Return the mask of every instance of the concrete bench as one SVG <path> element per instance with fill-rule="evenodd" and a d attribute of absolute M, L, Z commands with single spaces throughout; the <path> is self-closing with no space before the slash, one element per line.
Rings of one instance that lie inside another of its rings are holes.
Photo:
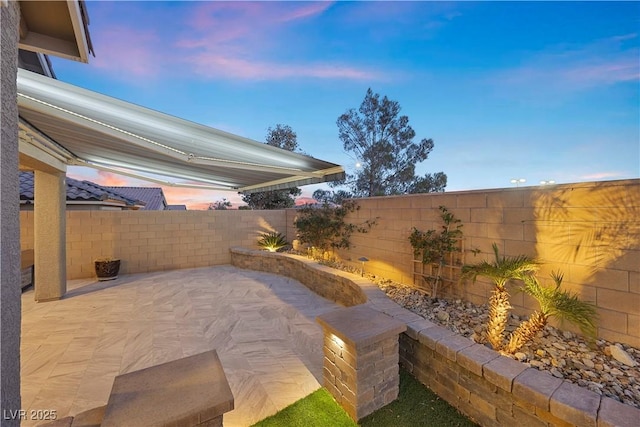
<path fill-rule="evenodd" d="M 234 409 L 234 399 L 216 351 L 213 350 L 118 376 L 115 379 L 107 405 L 83 412 L 73 417 L 69 416 L 40 426 L 45 427 L 111 427 L 134 426 L 175 427 L 221 427 L 223 423 L 223 414 Z"/>
<path fill-rule="evenodd" d="M 205 425 L 210 426 L 222 426 L 222 417 L 225 412 L 231 411 L 234 407 L 234 399 L 216 351 L 213 350 L 151 367 L 119 376 L 115 378 L 101 427 L 140 426 L 163 426 L 188 427 Z"/>

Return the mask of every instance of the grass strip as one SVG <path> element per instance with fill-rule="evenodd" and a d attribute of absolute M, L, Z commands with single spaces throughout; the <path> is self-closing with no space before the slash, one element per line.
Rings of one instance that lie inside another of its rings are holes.
<path fill-rule="evenodd" d="M 476 425 L 470 420 L 418 381 L 405 370 L 400 369 L 400 377 L 399 396 L 397 400 L 366 417 L 356 424 L 337 403 L 327 390 L 322 388 L 273 415 L 257 423 L 253 427 L 354 427 L 359 425 L 363 427 L 413 427 L 417 426 L 450 427 L 471 427 Z"/>
<path fill-rule="evenodd" d="M 255 424 L 251 427 L 357 427 L 357 425 L 338 404 L 330 393 L 325 388 L 320 388 L 311 394 L 301 399 L 271 416 Z"/>

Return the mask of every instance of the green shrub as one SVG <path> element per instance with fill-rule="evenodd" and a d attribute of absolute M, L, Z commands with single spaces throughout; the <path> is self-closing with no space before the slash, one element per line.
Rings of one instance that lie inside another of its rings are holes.
<path fill-rule="evenodd" d="M 258 246 L 271 252 L 275 252 L 281 249 L 289 244 L 286 239 L 281 233 L 277 232 L 270 232 L 262 235 L 258 242 Z"/>
<path fill-rule="evenodd" d="M 361 233 L 367 233 L 375 225 L 376 220 L 368 220 L 358 224 L 349 223 L 344 220 L 347 215 L 361 209 L 353 200 L 346 200 L 338 207 L 325 202 L 321 206 L 307 205 L 299 209 L 297 217 L 294 222 L 300 242 L 310 245 L 313 252 L 321 256 L 327 251 L 340 248 L 347 249 L 351 247 L 351 235 L 356 232 Z"/>

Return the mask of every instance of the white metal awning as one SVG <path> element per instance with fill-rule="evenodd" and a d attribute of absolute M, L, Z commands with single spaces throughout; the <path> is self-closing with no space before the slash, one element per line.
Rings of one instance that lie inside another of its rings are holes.
<path fill-rule="evenodd" d="M 342 166 L 288 151 L 129 103 L 21 69 L 18 72 L 18 106 L 21 120 L 56 143 L 59 156 L 63 157 L 68 165 L 88 166 L 111 171 L 131 176 L 167 185 L 246 192 L 270 190 L 338 180 L 345 176 Z M 146 173 L 188 181 L 181 183 L 152 178 Z"/>

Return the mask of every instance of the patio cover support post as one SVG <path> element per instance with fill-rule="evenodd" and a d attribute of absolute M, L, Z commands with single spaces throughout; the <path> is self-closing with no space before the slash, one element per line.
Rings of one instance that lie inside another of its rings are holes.
<path fill-rule="evenodd" d="M 17 74 L 19 21 L 19 2 L 0 2 L 0 180 L 0 202 L 1 220 L 0 250 L 1 258 L 0 289 L 0 349 L 0 414 L 8 414 L 0 423 L 4 426 L 20 426 L 19 411 L 21 407 L 20 386 L 20 340 L 21 318 L 20 272 L 19 190 L 18 181 L 18 117 L 16 79 Z"/>
<path fill-rule="evenodd" d="M 66 292 L 66 199 L 65 172 L 34 170 L 34 199 L 36 203 L 34 207 L 34 237 L 35 301 L 42 302 L 60 299 Z"/>

